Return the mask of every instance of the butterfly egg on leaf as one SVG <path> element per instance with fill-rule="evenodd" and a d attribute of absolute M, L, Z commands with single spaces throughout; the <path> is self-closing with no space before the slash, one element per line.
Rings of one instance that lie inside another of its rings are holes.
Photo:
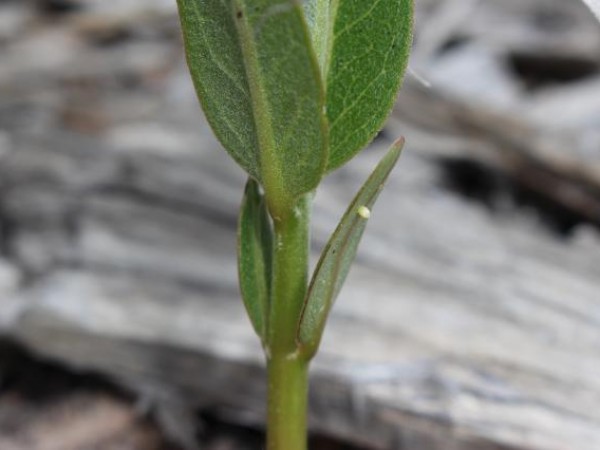
<path fill-rule="evenodd" d="M 365 219 L 369 219 L 371 215 L 371 212 L 369 208 L 363 205 L 364 206 L 360 206 L 357 210 L 357 214 L 362 218 Z"/>

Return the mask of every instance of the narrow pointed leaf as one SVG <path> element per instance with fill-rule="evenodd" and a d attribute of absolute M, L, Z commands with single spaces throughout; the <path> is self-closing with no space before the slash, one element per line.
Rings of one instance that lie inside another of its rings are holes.
<path fill-rule="evenodd" d="M 305 9 L 325 85 L 327 117 L 330 125 L 328 170 L 332 170 L 342 165 L 368 144 L 381 129 L 393 105 L 407 66 L 412 38 L 414 0 L 308 0 Z"/>
<path fill-rule="evenodd" d="M 269 197 L 282 204 L 294 197 L 313 190 L 319 182 L 326 163 L 326 122 L 324 116 L 324 93 L 308 30 L 300 3 L 294 0 L 178 0 L 188 63 L 199 98 L 211 126 L 225 148 L 248 173 L 263 184 Z"/>
<path fill-rule="evenodd" d="M 260 193 L 258 183 L 251 178 L 247 183 L 240 213 L 238 228 L 238 268 L 241 293 L 247 311 L 256 332 L 263 340 L 266 336 L 267 317 L 270 294 L 272 247 L 273 236 L 266 205 L 264 198 Z"/>
<path fill-rule="evenodd" d="M 315 352 L 318 347 L 329 311 L 343 284 L 356 254 L 359 243 L 370 215 L 370 211 L 399 157 L 404 142 L 402 138 L 396 142 L 378 165 L 365 183 L 348 208 L 323 251 L 310 284 L 298 329 L 298 342 L 309 353 Z"/>

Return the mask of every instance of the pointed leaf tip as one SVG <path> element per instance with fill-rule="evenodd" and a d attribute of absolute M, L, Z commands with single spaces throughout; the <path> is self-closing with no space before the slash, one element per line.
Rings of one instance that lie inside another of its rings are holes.
<path fill-rule="evenodd" d="M 304 305 L 298 329 L 297 339 L 304 351 L 311 355 L 316 351 L 320 342 L 328 314 L 345 280 L 356 254 L 359 243 L 371 213 L 372 208 L 376 200 L 399 157 L 405 140 L 401 138 L 395 142 L 364 184 L 346 211 L 323 251 L 312 278 Z"/>

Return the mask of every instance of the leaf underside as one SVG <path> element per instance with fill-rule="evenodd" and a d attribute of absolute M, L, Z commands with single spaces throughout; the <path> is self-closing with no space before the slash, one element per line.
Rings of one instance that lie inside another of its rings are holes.
<path fill-rule="evenodd" d="M 326 90 L 326 108 L 329 127 L 329 154 L 327 170 L 332 170 L 344 164 L 368 144 L 381 129 L 391 110 L 406 70 L 412 42 L 414 0 L 309 0 L 304 6 L 311 29 L 314 47 L 320 64 Z"/>
<path fill-rule="evenodd" d="M 360 190 L 346 211 L 323 251 L 312 278 L 304 305 L 297 336 L 299 344 L 309 353 L 315 352 L 318 347 L 329 312 L 345 280 L 356 254 L 359 243 L 366 226 L 368 216 L 365 211 L 369 213 L 399 157 L 404 142 L 402 138 L 396 142 L 377 166 Z"/>
<path fill-rule="evenodd" d="M 320 181 L 327 159 L 326 123 L 323 112 L 324 94 L 318 67 L 310 42 L 310 37 L 301 6 L 296 0 L 178 0 L 188 63 L 199 98 L 208 120 L 216 135 L 229 153 L 250 175 L 261 182 L 267 194 L 282 203 L 314 189 Z"/>
<path fill-rule="evenodd" d="M 264 197 L 260 193 L 258 183 L 250 178 L 247 182 L 240 212 L 238 227 L 238 268 L 241 294 L 247 311 L 256 333 L 264 340 L 266 336 L 268 307 L 269 309 L 271 271 L 272 263 L 273 234 Z"/>

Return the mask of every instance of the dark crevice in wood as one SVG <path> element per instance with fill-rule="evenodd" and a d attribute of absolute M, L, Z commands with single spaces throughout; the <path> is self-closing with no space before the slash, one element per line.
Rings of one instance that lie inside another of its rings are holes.
<path fill-rule="evenodd" d="M 528 89 L 535 90 L 549 86 L 559 84 L 571 83 L 579 81 L 597 74 L 600 68 L 597 61 L 580 57 L 576 55 L 547 55 L 536 53 L 514 52 L 507 57 L 507 62 L 509 67 Z"/>
<path fill-rule="evenodd" d="M 570 208 L 567 204 L 558 202 L 554 199 L 536 190 L 530 183 L 524 182 L 531 179 L 526 176 L 518 178 L 474 160 L 469 159 L 439 158 L 438 163 L 442 173 L 443 185 L 465 197 L 489 207 L 491 211 L 499 211 L 504 200 L 509 199 L 511 204 L 521 209 L 534 210 L 548 228 L 562 236 L 567 237 L 580 225 L 587 224 L 600 228 L 600 222 L 593 218 L 582 215 L 578 209 Z"/>
<path fill-rule="evenodd" d="M 51 360 L 41 358 L 33 354 L 11 339 L 0 338 L 0 399 L 9 393 L 39 408 L 44 408 L 75 392 L 107 395 L 112 398 L 134 405 L 139 402 L 136 395 L 116 384 L 109 378 L 90 371 L 76 371 L 72 368 L 68 368 Z M 243 423 L 224 416 L 218 412 L 218 407 L 205 406 L 193 412 L 190 408 L 190 417 L 197 423 L 199 431 L 196 439 L 202 443 L 202 448 L 219 448 L 223 445 L 228 444 L 227 448 L 235 449 L 260 450 L 264 445 L 264 431 L 260 428 Z M 349 444 L 321 434 L 313 434 L 310 439 L 310 448 L 325 450 L 368 450 L 368 448 Z M 156 410 L 160 405 L 151 405 L 140 412 L 140 420 L 157 423 Z M 175 450 L 181 448 L 167 441 L 165 449 Z"/>
<path fill-rule="evenodd" d="M 4 196 L 4 190 L 0 188 L 0 257 L 9 258 L 12 254 L 12 246 L 13 240 L 16 230 L 16 225 L 12 217 L 6 210 Z"/>
<path fill-rule="evenodd" d="M 0 387 L 0 391 L 17 390 L 21 396 L 40 405 L 50 402 L 66 393 L 75 389 L 87 391 L 102 390 L 114 396 L 124 400 L 133 400 L 132 395 L 105 377 L 95 373 L 84 371 L 76 373 L 55 362 L 37 357 L 28 351 L 21 345 L 10 339 L 0 337 L 0 369 L 2 383 Z"/>
<path fill-rule="evenodd" d="M 473 41 L 469 36 L 455 35 L 457 36 L 453 36 L 449 39 L 438 49 L 437 54 L 439 56 L 457 49 Z"/>
<path fill-rule="evenodd" d="M 93 45 L 100 48 L 104 48 L 117 47 L 131 41 L 134 36 L 133 32 L 131 30 L 124 28 L 117 28 L 106 31 L 105 33 L 97 33 L 92 36 L 90 40 Z M 137 86 L 139 84 L 139 80 L 135 80 L 137 83 L 135 85 Z"/>
<path fill-rule="evenodd" d="M 56 16 L 65 14 L 72 13 L 79 11 L 82 7 L 82 3 L 77 1 L 69 0 L 39 0 L 36 2 L 39 10 L 43 13 L 50 16 Z"/>
<path fill-rule="evenodd" d="M 25 404 L 37 411 L 45 411 L 48 416 L 47 420 L 51 420 L 53 408 L 78 394 L 87 396 L 89 402 L 105 402 L 109 399 L 124 404 L 133 411 L 136 418 L 135 422 L 155 427 L 160 426 L 154 410 L 141 410 L 137 405 L 139 401 L 138 395 L 113 382 L 109 377 L 87 370 L 76 370 L 72 367 L 67 367 L 52 360 L 40 357 L 30 352 L 20 344 L 8 338 L 0 337 L 0 402 L 5 401 L 8 395 L 12 399 Z M 166 450 L 183 450 L 180 446 L 173 443 L 167 436 L 162 436 L 163 443 L 160 448 Z M 18 425 L 26 428 L 27 420 L 36 420 L 26 415 L 19 419 L 26 422 Z M 97 443 L 101 448 L 105 448 L 101 441 Z M 110 439 L 117 436 L 105 436 Z"/>

